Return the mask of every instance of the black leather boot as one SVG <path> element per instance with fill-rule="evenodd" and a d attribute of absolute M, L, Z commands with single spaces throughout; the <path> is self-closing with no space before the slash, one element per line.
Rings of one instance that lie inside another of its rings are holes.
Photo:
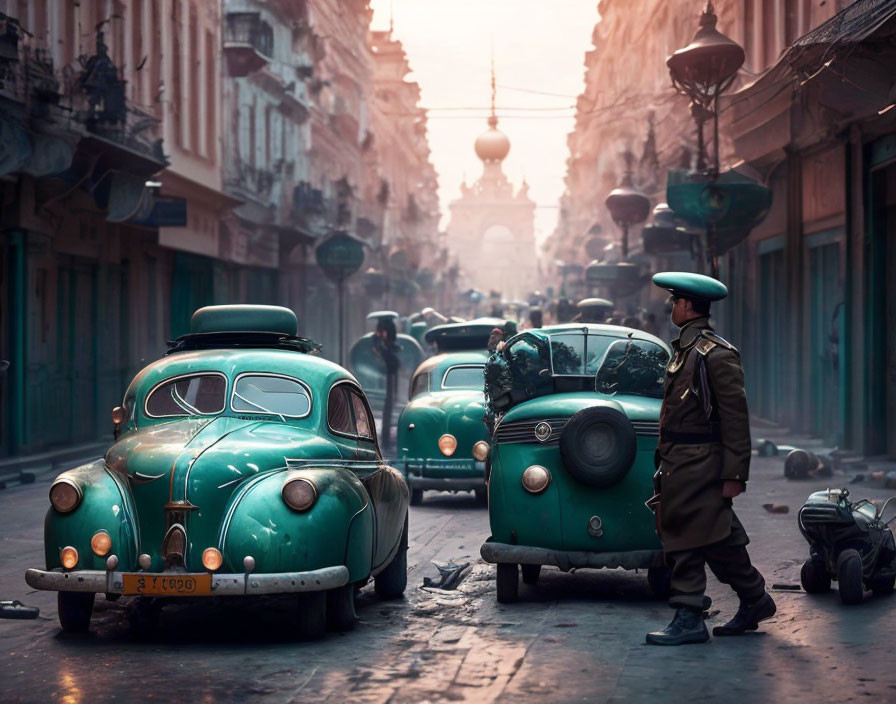
<path fill-rule="evenodd" d="M 646 643 L 656 645 L 677 645 L 693 643 L 703 643 L 708 641 L 710 637 L 703 619 L 702 611 L 688 608 L 678 608 L 672 621 L 665 629 L 647 634 Z"/>
<path fill-rule="evenodd" d="M 742 601 L 736 614 L 727 624 L 713 628 L 713 635 L 722 636 L 740 635 L 747 631 L 753 631 L 757 630 L 759 622 L 773 616 L 776 612 L 776 605 L 769 593 L 764 593 L 762 597 L 750 604 Z"/>

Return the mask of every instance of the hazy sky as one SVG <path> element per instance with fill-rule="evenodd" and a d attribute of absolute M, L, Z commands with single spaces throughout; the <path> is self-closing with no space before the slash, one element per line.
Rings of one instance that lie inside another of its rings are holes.
<path fill-rule="evenodd" d="M 490 98 L 489 75 L 490 53 L 493 42 L 498 87 L 497 92 L 499 127 L 511 139 L 511 149 L 503 170 L 516 187 L 525 175 L 530 187 L 530 196 L 537 202 L 536 237 L 540 242 L 552 232 L 556 221 L 558 199 L 563 191 L 567 151 L 566 134 L 572 130 L 575 99 L 584 86 L 584 53 L 591 48 L 591 34 L 598 17 L 595 0 L 391 0 L 394 10 L 394 37 L 402 42 L 414 72 L 408 78 L 421 84 L 421 104 L 429 110 L 428 132 L 433 162 L 439 174 L 440 206 L 445 217 L 448 203 L 460 196 L 459 186 L 465 175 L 469 184 L 479 177 L 483 166 L 473 150 L 474 139 L 485 129 Z M 374 29 L 388 29 L 390 0 L 372 0 Z"/>

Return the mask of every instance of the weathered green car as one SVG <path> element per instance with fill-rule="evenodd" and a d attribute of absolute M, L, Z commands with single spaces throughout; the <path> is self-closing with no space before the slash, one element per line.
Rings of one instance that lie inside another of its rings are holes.
<path fill-rule="evenodd" d="M 655 516 L 644 502 L 653 494 L 654 454 L 657 444 L 664 372 L 670 356 L 668 347 L 652 335 L 619 326 L 567 324 L 522 332 L 509 340 L 503 350 L 490 359 L 486 368 L 487 401 L 496 423 L 491 443 L 488 493 L 491 536 L 481 548 L 482 559 L 497 564 L 497 599 L 503 603 L 517 600 L 520 565 L 524 583 L 536 584 L 542 565 L 555 565 L 565 572 L 573 568 L 647 568 L 650 585 L 659 594 L 666 588 L 668 575 L 662 564 L 661 545 L 655 531 Z"/>
<path fill-rule="evenodd" d="M 354 590 L 373 576 L 377 592 L 384 597 L 400 597 L 406 586 L 408 486 L 399 472 L 384 463 L 378 446 L 373 416 L 361 387 L 345 369 L 312 354 L 314 344 L 296 336 L 296 317 L 289 309 L 266 306 L 214 306 L 195 312 L 190 333 L 174 342 L 166 357 L 141 370 L 125 392 L 123 406 L 113 410 L 117 441 L 102 459 L 63 473 L 52 483 L 45 525 L 45 569 L 28 569 L 25 580 L 34 588 L 58 591 L 59 620 L 64 631 L 82 631 L 88 627 L 96 593 L 134 595 L 138 624 L 155 614 L 162 597 L 295 594 L 300 635 L 318 638 L 327 626 L 343 630 L 354 625 Z"/>
<path fill-rule="evenodd" d="M 485 424 L 484 377 L 483 372 L 488 356 L 486 348 L 492 330 L 505 324 L 504 320 L 490 318 L 437 326 L 426 332 L 426 342 L 436 346 L 440 353 L 424 361 L 415 371 L 410 383 L 409 402 L 400 415 L 397 427 L 398 466 L 403 470 L 411 490 L 411 505 L 421 503 L 424 490 L 459 491 L 473 491 L 481 504 L 486 502 L 485 465 L 489 449 L 489 434 Z"/>

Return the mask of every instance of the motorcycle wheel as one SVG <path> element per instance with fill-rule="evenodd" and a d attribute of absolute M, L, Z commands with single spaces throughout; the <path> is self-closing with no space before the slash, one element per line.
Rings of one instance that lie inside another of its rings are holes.
<path fill-rule="evenodd" d="M 861 557 L 857 550 L 851 549 L 846 549 L 838 555 L 837 571 L 840 597 L 842 602 L 847 605 L 860 604 L 864 600 L 863 570 Z"/>
<path fill-rule="evenodd" d="M 816 558 L 810 558 L 804 562 L 801 569 L 800 578 L 803 589 L 810 594 L 817 594 L 829 592 L 831 585 L 831 578 L 824 561 Z"/>

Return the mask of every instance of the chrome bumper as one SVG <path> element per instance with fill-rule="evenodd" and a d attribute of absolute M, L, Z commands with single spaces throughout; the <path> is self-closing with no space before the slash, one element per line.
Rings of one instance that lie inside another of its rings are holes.
<path fill-rule="evenodd" d="M 575 568 L 610 568 L 638 569 L 661 565 L 663 560 L 663 550 L 645 550 L 616 552 L 565 551 L 534 547 L 506 544 L 488 541 L 481 546 L 480 555 L 486 562 L 497 563 L 552 565 L 566 571 Z"/>
<path fill-rule="evenodd" d="M 433 478 L 408 475 L 407 482 L 410 488 L 415 489 L 451 491 L 467 491 L 477 489 L 483 489 L 487 486 L 484 477 L 450 478 Z"/>
<path fill-rule="evenodd" d="M 261 574 L 212 574 L 211 596 L 252 595 L 322 591 L 343 586 L 349 582 L 349 572 L 346 566 L 334 566 L 311 571 Z M 30 587 L 42 590 L 122 594 L 123 590 L 122 572 L 93 570 L 77 570 L 65 572 L 61 570 L 43 570 L 31 568 L 26 571 L 25 580 Z"/>

